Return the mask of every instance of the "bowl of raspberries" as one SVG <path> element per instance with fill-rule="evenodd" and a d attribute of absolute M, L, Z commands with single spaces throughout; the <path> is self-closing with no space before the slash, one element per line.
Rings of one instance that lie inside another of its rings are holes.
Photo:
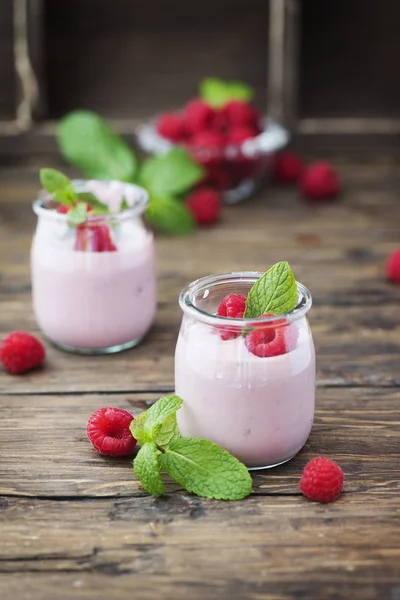
<path fill-rule="evenodd" d="M 203 184 L 214 188 L 221 193 L 224 202 L 231 204 L 239 202 L 253 194 L 267 178 L 271 171 L 276 153 L 288 144 L 289 136 L 288 131 L 272 119 L 262 115 L 252 102 L 252 89 L 242 84 L 213 79 L 206 79 L 200 84 L 200 96 L 190 100 L 179 110 L 161 113 L 149 121 L 140 125 L 137 132 L 139 146 L 146 152 L 152 154 L 162 154 L 177 146 L 185 148 L 194 160 L 203 166 L 205 174 Z"/>

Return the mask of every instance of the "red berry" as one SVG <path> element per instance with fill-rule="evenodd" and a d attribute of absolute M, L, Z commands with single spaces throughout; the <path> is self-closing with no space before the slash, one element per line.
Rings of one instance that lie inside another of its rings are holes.
<path fill-rule="evenodd" d="M 222 316 L 230 318 L 237 318 L 242 319 L 244 314 L 246 303 L 246 296 L 239 294 L 230 294 L 225 296 L 218 308 L 217 313 L 218 316 Z"/>
<path fill-rule="evenodd" d="M 185 127 L 184 122 L 181 116 L 176 113 L 171 112 L 167 112 L 162 114 L 157 121 L 156 126 L 157 132 L 163 137 L 169 140 L 177 142 L 183 140 L 185 136 Z"/>
<path fill-rule="evenodd" d="M 93 224 L 83 223 L 77 227 L 75 244 L 74 249 L 75 251 L 98 252 L 112 252 L 118 250 L 112 240 L 110 230 L 108 225 Z"/>
<path fill-rule="evenodd" d="M 303 169 L 303 163 L 299 155 L 292 152 L 283 152 L 276 157 L 274 168 L 274 177 L 278 182 L 287 183 L 296 182 L 301 176 Z"/>
<path fill-rule="evenodd" d="M 334 500 L 339 496 L 343 486 L 344 477 L 342 469 L 333 461 L 324 457 L 319 457 L 312 460 L 305 466 L 300 482 L 300 489 L 303 494 L 312 500 L 326 503 Z"/>
<path fill-rule="evenodd" d="M 16 331 L 9 334 L 4 340 L 0 348 L 0 359 L 6 370 L 13 374 L 20 374 L 38 366 L 45 360 L 45 351 L 43 346 L 40 341 L 33 336 L 27 333 L 19 331 Z"/>
<path fill-rule="evenodd" d="M 400 282 L 400 247 L 391 253 L 387 261 L 386 268 L 387 278 L 394 282 Z"/>
<path fill-rule="evenodd" d="M 184 108 L 184 117 L 187 130 L 194 134 L 211 128 L 215 117 L 215 110 L 200 99 L 194 99 L 187 103 Z"/>
<path fill-rule="evenodd" d="M 228 143 L 239 145 L 247 140 L 255 137 L 259 133 L 254 128 L 247 126 L 236 126 L 229 131 L 227 137 Z"/>
<path fill-rule="evenodd" d="M 219 132 L 209 130 L 211 131 L 202 131 L 198 133 L 192 138 L 190 146 L 196 150 L 210 149 L 215 150 L 220 150 L 224 148 L 225 142 L 223 135 Z"/>
<path fill-rule="evenodd" d="M 304 196 L 309 199 L 316 200 L 331 198 L 336 196 L 340 191 L 340 182 L 337 174 L 333 167 L 329 164 L 324 162 L 317 162 L 310 166 L 304 173 L 301 178 L 300 183 L 301 190 Z"/>
<path fill-rule="evenodd" d="M 225 296 L 218 308 L 217 315 L 229 318 L 233 318 L 242 319 L 244 314 L 246 303 L 246 296 L 239 294 L 230 294 Z M 217 331 L 221 338 L 224 341 L 236 338 L 240 335 L 240 331 L 230 329 L 223 327 L 218 327 Z"/>
<path fill-rule="evenodd" d="M 72 207 L 62 204 L 60 204 L 57 209 L 57 212 L 61 214 L 64 214 L 68 213 L 71 208 Z"/>
<path fill-rule="evenodd" d="M 200 225 L 208 225 L 214 223 L 220 217 L 221 211 L 221 203 L 219 194 L 211 188 L 203 187 L 192 193 L 187 200 L 187 206 L 193 215 L 196 221 Z"/>
<path fill-rule="evenodd" d="M 251 104 L 236 100 L 232 100 L 225 105 L 223 109 L 225 115 L 226 115 L 228 122 L 231 127 L 250 127 L 259 131 L 260 127 L 260 116 L 257 110 Z"/>
<path fill-rule="evenodd" d="M 295 324 L 285 324 L 285 319 L 279 319 L 267 325 L 260 325 L 247 334 L 245 340 L 245 345 L 250 352 L 260 357 L 270 357 L 284 354 L 293 350 L 296 348 L 299 335 L 299 330 Z M 272 314 L 266 313 L 259 318 L 273 316 Z"/>
<path fill-rule="evenodd" d="M 96 450 L 103 455 L 116 456 L 123 456 L 131 453 L 136 444 L 136 440 L 132 435 L 129 427 L 134 417 L 127 411 L 122 409 L 111 407 L 97 409 L 90 417 L 87 424 L 87 436 Z"/>
<path fill-rule="evenodd" d="M 223 164 L 212 165 L 214 164 L 207 165 L 207 175 L 204 183 L 208 184 L 212 187 L 214 187 L 222 192 L 231 188 L 233 184 L 233 180 L 232 175 L 229 168 L 229 163 L 221 163 Z"/>

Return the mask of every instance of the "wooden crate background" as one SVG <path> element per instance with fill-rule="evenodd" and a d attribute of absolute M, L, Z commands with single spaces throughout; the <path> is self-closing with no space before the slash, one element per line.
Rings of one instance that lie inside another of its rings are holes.
<path fill-rule="evenodd" d="M 358 132 L 369 131 L 398 132 L 400 123 L 400 79 L 397 75 L 397 59 L 400 49 L 400 5 L 397 0 L 338 0 L 332 3 L 313 0 L 204 0 L 197 7 L 183 0 L 113 0 L 0 0 L 0 132 L 16 136 L 15 120 L 22 87 L 14 67 L 13 5 L 27 3 L 30 55 L 40 88 L 40 101 L 32 109 L 32 135 L 55 131 L 51 123 L 73 108 L 89 108 L 115 120 L 122 131 L 132 131 L 132 121 L 149 116 L 163 109 L 173 109 L 195 94 L 198 81 L 205 76 L 212 75 L 246 81 L 255 87 L 258 106 L 286 119 L 296 129 L 303 132 L 344 131 L 354 122 Z M 273 9 L 285 8 L 288 29 L 278 27 L 269 19 Z M 277 81 L 274 72 L 286 77 L 290 84 L 283 97 L 275 89 Z M 287 39 L 279 48 L 279 38 L 285 31 Z"/>

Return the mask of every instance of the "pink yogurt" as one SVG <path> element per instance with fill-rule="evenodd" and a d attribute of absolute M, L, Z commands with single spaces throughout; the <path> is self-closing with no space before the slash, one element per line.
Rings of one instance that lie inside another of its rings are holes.
<path fill-rule="evenodd" d="M 118 210 L 122 193 L 132 209 L 125 212 L 124 218 L 120 218 L 124 213 L 117 214 L 112 228 L 113 238 L 117 247 L 117 252 L 86 252 L 74 250 L 76 231 L 68 227 L 65 215 L 61 216 L 35 203 L 35 210 L 39 217 L 38 226 L 32 244 L 31 261 L 33 304 L 37 321 L 44 334 L 53 342 L 67 349 L 91 352 L 108 352 L 117 351 L 137 344 L 149 329 L 153 321 L 156 307 L 156 293 L 153 236 L 143 225 L 140 215 L 147 201 L 145 192 L 140 188 L 117 182 L 86 182 L 85 189 L 95 192 L 97 196 L 114 210 Z"/>
<path fill-rule="evenodd" d="M 301 316 L 290 326 L 298 328 L 298 338 L 296 347 L 286 354 L 268 357 L 258 357 L 247 350 L 243 336 L 223 341 L 213 326 L 196 318 L 196 308 L 191 308 L 184 317 L 176 348 L 175 363 L 175 382 L 176 394 L 183 398 L 183 405 L 178 414 L 178 424 L 182 436 L 208 439 L 228 450 L 250 468 L 259 468 L 275 466 L 289 460 L 298 453 L 305 443 L 310 433 L 313 421 L 315 402 L 315 353 L 311 333 L 305 316 Z M 212 291 L 201 291 L 205 298 L 212 298 Z M 199 315 L 199 319 L 213 319 L 213 315 L 205 316 Z M 225 293 L 218 290 L 218 303 Z M 244 291 L 239 287 L 238 293 L 247 293 L 249 287 Z"/>

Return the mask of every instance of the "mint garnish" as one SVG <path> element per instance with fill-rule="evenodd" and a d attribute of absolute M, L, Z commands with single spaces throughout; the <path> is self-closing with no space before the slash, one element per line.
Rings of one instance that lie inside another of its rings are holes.
<path fill-rule="evenodd" d="M 200 94 L 203 100 L 208 104 L 216 108 L 221 108 L 232 100 L 237 100 L 245 102 L 249 102 L 253 99 L 254 93 L 251 87 L 239 82 L 230 81 L 226 81 L 216 78 L 205 78 L 200 85 Z"/>
<path fill-rule="evenodd" d="M 109 126 L 105 120 L 94 112 L 81 110 L 71 112 L 60 121 L 57 131 L 57 141 L 64 158 L 71 164 L 80 169 L 85 176 L 95 179 L 115 179 L 125 181 L 134 181 L 136 177 L 138 166 L 136 157 L 133 151 L 121 136 Z"/>
<path fill-rule="evenodd" d="M 152 157 L 148 159 L 143 163 L 140 174 L 140 179 L 150 193 L 155 195 L 170 196 L 179 195 L 186 192 L 203 178 L 205 173 L 203 168 L 191 158 L 187 151 L 182 148 L 174 148 L 164 154 Z"/>
<path fill-rule="evenodd" d="M 185 205 L 174 197 L 161 195 L 151 195 L 149 206 L 146 213 L 146 219 L 153 227 L 171 235 L 180 235 L 188 233 L 195 228 L 195 222 L 193 217 Z"/>
<path fill-rule="evenodd" d="M 245 465 L 225 450 L 210 441 L 194 438 L 181 438 L 171 443 L 165 453 L 160 455 L 161 466 L 168 474 L 187 490 L 201 496 L 218 499 L 231 500 L 238 500 L 242 499 L 251 493 L 252 485 L 252 479 Z"/>
<path fill-rule="evenodd" d="M 163 485 L 160 476 L 161 467 L 174 479 L 187 490 L 203 497 L 230 500 L 239 500 L 250 494 L 252 487 L 252 479 L 246 467 L 228 452 L 217 445 L 207 440 L 180 437 L 175 415 L 182 403 L 182 399 L 175 395 L 170 395 L 162 398 L 147 410 L 133 420 L 130 427 L 132 434 L 142 446 L 134 460 L 134 472 L 148 492 L 154 494 L 163 494 Z"/>
<path fill-rule="evenodd" d="M 54 169 L 46 168 L 41 168 L 39 174 L 39 178 L 44 189 L 57 201 L 72 208 L 67 212 L 69 226 L 76 226 L 86 221 L 88 213 L 88 204 L 91 204 L 91 215 L 102 215 L 110 213 L 108 206 L 97 199 L 95 195 L 90 192 L 77 192 L 69 178 L 59 171 Z"/>
<path fill-rule="evenodd" d="M 163 494 L 164 490 L 164 486 L 160 474 L 160 462 L 159 457 L 161 453 L 154 442 L 146 442 L 139 450 L 134 461 L 134 472 L 136 476 L 141 482 L 146 491 L 151 494 Z"/>
<path fill-rule="evenodd" d="M 276 264 L 272 267 L 261 277 L 256 281 L 248 293 L 244 318 L 257 318 L 266 313 L 271 313 L 277 315 L 286 313 L 294 309 L 297 303 L 297 287 L 295 278 L 289 265 L 285 260 Z"/>

